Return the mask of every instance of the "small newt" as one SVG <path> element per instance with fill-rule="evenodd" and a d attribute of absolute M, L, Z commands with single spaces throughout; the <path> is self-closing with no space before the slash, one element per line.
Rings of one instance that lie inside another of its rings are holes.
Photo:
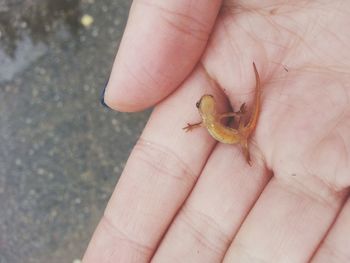
<path fill-rule="evenodd" d="M 256 81 L 255 106 L 248 123 L 245 124 L 242 119 L 242 115 L 246 113 L 245 103 L 242 104 L 239 111 L 235 112 L 229 112 L 221 114 L 217 113 L 216 108 L 216 101 L 212 95 L 203 95 L 200 100 L 196 103 L 196 107 L 198 108 L 202 121 L 194 124 L 187 124 L 187 126 L 183 128 L 186 132 L 198 127 L 205 127 L 214 139 L 218 140 L 220 142 L 228 144 L 235 144 L 239 143 L 241 146 L 246 159 L 250 166 L 251 162 L 248 145 L 248 141 L 255 129 L 259 118 L 261 102 L 260 101 L 261 94 L 260 79 L 255 63 L 253 65 Z M 238 128 L 236 129 L 226 126 L 220 122 L 222 119 L 228 117 L 233 117 L 238 116 Z"/>

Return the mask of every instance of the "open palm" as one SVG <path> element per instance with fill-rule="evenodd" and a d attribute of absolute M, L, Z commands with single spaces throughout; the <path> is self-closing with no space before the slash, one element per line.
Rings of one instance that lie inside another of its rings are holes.
<path fill-rule="evenodd" d="M 278 1 L 188 1 L 136 0 L 133 5 L 128 25 L 118 54 L 105 97 L 106 103 L 113 108 L 125 111 L 135 111 L 152 105 L 156 105 L 149 121 L 130 157 L 120 180 L 84 257 L 84 262 L 307 262 L 348 262 L 350 258 L 350 230 L 349 226 L 350 214 L 349 190 L 350 180 L 350 48 L 349 20 L 350 4 L 346 1 L 294 1 L 292 5 Z M 187 134 L 181 129 L 186 123 L 200 121 L 194 103 L 206 92 L 214 95 L 222 112 L 228 111 L 232 107 L 236 109 L 245 101 L 250 107 L 253 98 L 255 81 L 252 65 L 253 60 L 257 65 L 263 90 L 261 113 L 256 130 L 251 140 L 252 168 L 247 164 L 238 146 L 219 144 L 203 128 Z M 212 78 L 219 84 L 213 85 Z"/>

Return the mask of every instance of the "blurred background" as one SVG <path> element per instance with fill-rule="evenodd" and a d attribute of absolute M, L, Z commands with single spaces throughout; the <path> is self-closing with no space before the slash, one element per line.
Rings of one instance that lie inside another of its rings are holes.
<path fill-rule="evenodd" d="M 98 99 L 102 88 L 107 80 L 126 21 L 131 0 L 0 0 L 0 263 L 43 262 L 59 263 L 66 262 L 78 263 L 98 222 L 121 172 L 124 164 L 148 117 L 149 112 L 128 114 L 113 112 L 100 106 Z"/>

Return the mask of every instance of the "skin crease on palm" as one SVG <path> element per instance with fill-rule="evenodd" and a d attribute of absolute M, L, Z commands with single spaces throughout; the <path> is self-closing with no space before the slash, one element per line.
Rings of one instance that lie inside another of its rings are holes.
<path fill-rule="evenodd" d="M 106 103 L 116 110 L 133 111 L 156 105 L 151 117 L 133 151 L 85 254 L 83 262 L 328 262 L 350 262 L 350 205 L 349 196 L 350 174 L 350 25 L 350 1 L 223 1 L 139 1 L 134 1 L 127 27 L 117 56 L 105 96 Z M 229 104 L 236 110 L 245 101 L 250 109 L 253 98 L 255 81 L 251 62 L 257 65 L 262 85 L 261 112 L 256 130 L 251 139 L 252 168 L 247 165 L 238 146 L 217 144 L 203 128 L 186 134 L 181 128 L 187 123 L 200 120 L 194 103 L 205 93 L 215 95 L 222 112 L 229 110 Z M 148 41 L 146 46 L 142 41 L 142 35 Z M 161 20 L 166 26 L 157 26 Z M 219 84 L 215 86 L 208 76 Z"/>

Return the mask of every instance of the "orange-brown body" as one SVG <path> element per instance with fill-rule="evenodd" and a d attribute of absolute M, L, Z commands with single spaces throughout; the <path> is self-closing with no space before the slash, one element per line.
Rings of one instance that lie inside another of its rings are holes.
<path fill-rule="evenodd" d="M 232 144 L 238 143 L 241 145 L 247 161 L 250 165 L 250 156 L 248 146 L 248 140 L 255 129 L 259 118 L 261 101 L 260 103 L 261 92 L 260 79 L 254 62 L 253 64 L 256 81 L 256 87 L 254 107 L 250 118 L 247 124 L 242 123 L 241 117 L 245 112 L 244 103 L 241 107 L 240 111 L 236 112 L 230 112 L 222 114 L 218 114 L 216 110 L 216 103 L 214 97 L 211 95 L 203 95 L 199 101 L 196 104 L 202 119 L 201 123 L 189 124 L 183 129 L 189 131 L 196 127 L 203 126 L 206 128 L 213 138 L 223 143 Z M 232 117 L 234 116 L 238 116 L 238 128 L 236 129 L 226 126 L 221 123 L 221 119 L 227 117 Z"/>

